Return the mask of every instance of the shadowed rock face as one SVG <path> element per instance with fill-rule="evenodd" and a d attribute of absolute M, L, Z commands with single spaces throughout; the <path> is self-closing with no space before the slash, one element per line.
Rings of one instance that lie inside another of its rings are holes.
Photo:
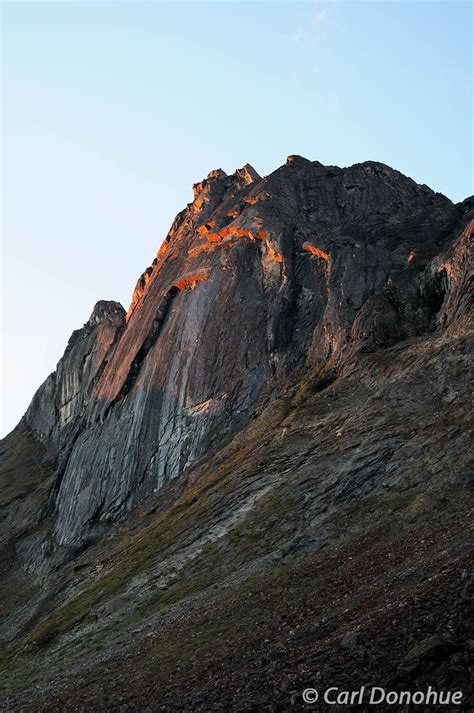
<path fill-rule="evenodd" d="M 264 179 L 248 164 L 230 176 L 218 169 L 193 187 L 194 199 L 175 220 L 152 265 L 138 279 L 128 314 L 115 302 L 99 302 L 84 328 L 74 333 L 56 370 L 38 390 L 21 424 L 54 456 L 54 479 L 43 513 L 54 514 L 52 533 L 41 534 L 43 544 L 65 550 L 81 548 L 104 530 L 106 522 L 133 508 L 240 427 L 306 364 L 317 365 L 326 379 L 358 351 L 393 345 L 405 338 L 443 327 L 454 331 L 466 322 L 470 307 L 469 245 L 472 232 L 470 201 L 454 206 L 449 200 L 380 163 L 368 162 L 343 169 L 292 156 L 285 165 Z"/>

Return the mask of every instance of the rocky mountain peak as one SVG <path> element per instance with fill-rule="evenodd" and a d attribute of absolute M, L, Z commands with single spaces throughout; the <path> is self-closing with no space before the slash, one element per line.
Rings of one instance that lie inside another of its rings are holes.
<path fill-rule="evenodd" d="M 286 160 L 286 164 L 289 165 L 302 165 L 306 164 L 311 163 L 309 160 L 299 155 L 295 154 L 293 155 L 289 155 Z M 314 162 L 317 163 L 319 162 Z"/>
<path fill-rule="evenodd" d="M 123 307 L 119 302 L 113 301 L 100 300 L 95 305 L 87 323 L 91 325 L 93 324 L 97 324 L 105 319 L 123 319 L 125 316 L 125 311 Z"/>
<path fill-rule="evenodd" d="M 219 711 L 308 709 L 293 693 L 324 682 L 348 692 L 366 678 L 389 690 L 422 691 L 436 679 L 444 691 L 469 690 L 469 626 L 463 615 L 468 592 L 470 432 L 472 426 L 473 198 L 456 204 L 385 165 L 371 161 L 340 169 L 292 155 L 284 166 L 262 179 L 248 163 L 230 175 L 219 169 L 194 186 L 195 199 L 178 214 L 153 261 L 138 280 L 127 316 L 118 302 L 98 301 L 88 321 L 73 333 L 54 373 L 39 387 L 23 419 L 0 446 L 0 639 L 5 649 L 2 683 L 6 710 L 116 710 Z"/>
<path fill-rule="evenodd" d="M 243 187 L 250 185 L 261 180 L 260 176 L 251 165 L 247 163 L 241 168 L 236 170 L 233 174 L 229 175 L 221 169 L 217 169 L 210 172 L 207 177 L 200 182 L 193 185 L 194 200 L 192 205 L 194 209 L 201 211 L 206 203 L 207 213 L 216 208 L 219 202 L 223 200 L 225 196 L 239 190 Z"/>
<path fill-rule="evenodd" d="M 240 179 L 247 185 L 257 182 L 261 180 L 261 176 L 257 172 L 248 162 L 241 168 L 236 170 L 234 175 L 235 175 Z"/>
<path fill-rule="evenodd" d="M 81 547 L 85 539 L 182 473 L 211 448 L 243 426 L 301 370 L 316 364 L 325 374 L 343 368 L 356 354 L 389 346 L 440 326 L 462 324 L 467 307 L 457 294 L 464 284 L 467 255 L 453 239 L 466 231 L 465 219 L 448 199 L 423 187 L 389 167 L 370 161 L 343 169 L 295 156 L 288 157 L 287 164 L 263 179 L 248 163 L 230 175 L 218 168 L 193 187 L 194 200 L 177 216 L 155 260 L 139 278 L 125 320 L 123 308 L 116 302 L 98 302 L 86 326 L 75 333 L 54 375 L 39 389 L 25 417 L 29 428 L 42 443 L 57 450 L 56 487 L 50 503 L 56 514 L 53 538 L 56 547 Z"/>

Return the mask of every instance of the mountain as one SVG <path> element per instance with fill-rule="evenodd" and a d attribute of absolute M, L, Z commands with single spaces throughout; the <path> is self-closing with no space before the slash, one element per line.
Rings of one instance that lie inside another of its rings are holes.
<path fill-rule="evenodd" d="M 2 639 L 5 645 L 5 707 L 9 710 L 107 710 L 285 710 L 299 706 L 304 686 L 355 685 L 364 671 L 375 685 L 425 684 L 433 670 L 444 684 L 466 686 L 469 649 L 467 637 L 469 478 L 473 471 L 467 440 L 471 421 L 473 197 L 458 204 L 373 160 L 344 169 L 290 155 L 285 165 L 263 179 L 248 163 L 230 176 L 218 169 L 193 186 L 194 200 L 177 216 L 155 259 L 139 278 L 127 313 L 118 302 L 98 302 L 86 324 L 72 335 L 55 372 L 39 388 L 22 420 L 1 444 Z"/>

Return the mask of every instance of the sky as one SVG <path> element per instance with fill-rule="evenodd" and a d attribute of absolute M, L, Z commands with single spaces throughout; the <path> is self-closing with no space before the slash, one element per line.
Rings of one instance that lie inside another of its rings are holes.
<path fill-rule="evenodd" d="M 2 385 L 2 436 L 12 429 L 24 413 L 34 393 L 61 357 L 71 332 L 84 324 L 98 299 L 114 299 L 128 307 L 137 277 L 151 263 L 177 212 L 192 199 L 191 185 L 219 166 L 230 173 L 248 161 L 264 176 L 279 167 L 290 153 L 342 167 L 366 160 L 383 161 L 458 202 L 473 192 L 472 129 L 472 6 L 470 2 L 383 2 L 205 2 L 101 1 L 23 2 L 2 2 L 1 186 L 2 250 Z"/>

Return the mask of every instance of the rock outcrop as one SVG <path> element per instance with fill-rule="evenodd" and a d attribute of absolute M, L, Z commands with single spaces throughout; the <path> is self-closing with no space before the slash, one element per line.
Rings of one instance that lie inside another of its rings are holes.
<path fill-rule="evenodd" d="M 47 548 L 79 549 L 103 532 L 106 523 L 131 510 L 240 428 L 305 365 L 318 365 L 326 378 L 358 351 L 389 346 L 442 324 L 454 328 L 468 314 L 468 284 L 469 201 L 459 206 L 383 164 L 368 162 L 342 169 L 290 155 L 286 164 L 264 179 L 248 164 L 230 176 L 218 169 L 193 186 L 194 200 L 176 218 L 155 260 L 139 279 L 127 315 L 118 303 L 100 301 L 83 329 L 74 333 L 56 370 L 39 389 L 21 424 L 54 456 L 54 478 L 46 511 L 54 516 L 53 532 L 47 534 Z"/>

